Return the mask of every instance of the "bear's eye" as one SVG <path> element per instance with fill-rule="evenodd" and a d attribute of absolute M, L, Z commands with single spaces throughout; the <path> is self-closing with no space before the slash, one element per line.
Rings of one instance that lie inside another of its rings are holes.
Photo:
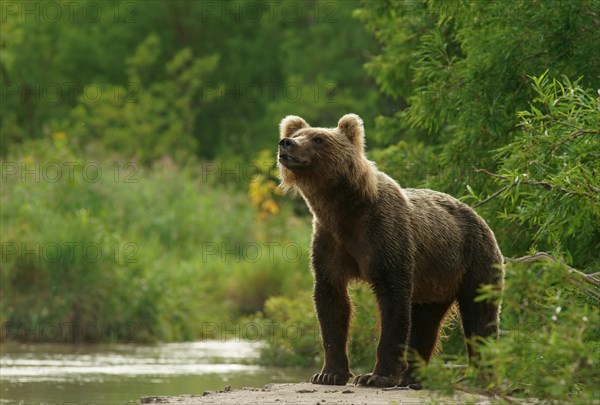
<path fill-rule="evenodd" d="M 324 138 L 320 137 L 321 136 L 317 136 L 311 139 L 316 143 L 321 144 L 324 142 Z"/>

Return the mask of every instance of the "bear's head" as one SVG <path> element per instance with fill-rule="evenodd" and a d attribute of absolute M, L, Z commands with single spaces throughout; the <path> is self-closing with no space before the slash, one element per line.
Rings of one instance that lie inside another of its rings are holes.
<path fill-rule="evenodd" d="M 278 163 L 283 189 L 298 188 L 304 194 L 310 190 L 316 190 L 320 188 L 343 184 L 354 186 L 368 194 L 373 192 L 374 164 L 366 159 L 364 148 L 364 127 L 363 122 L 357 114 L 348 114 L 341 117 L 336 128 L 326 128 L 312 127 L 303 119 L 297 116 L 287 116 L 280 123 L 280 139 L 278 153 Z"/>

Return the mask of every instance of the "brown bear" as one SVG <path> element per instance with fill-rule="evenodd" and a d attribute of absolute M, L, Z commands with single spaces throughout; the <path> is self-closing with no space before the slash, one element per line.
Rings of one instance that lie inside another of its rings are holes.
<path fill-rule="evenodd" d="M 364 127 L 359 115 L 347 114 L 339 120 L 337 128 L 312 128 L 300 117 L 288 116 L 281 121 L 278 160 L 282 189 L 298 189 L 313 215 L 313 233 L 311 245 L 311 264 L 314 275 L 314 301 L 320 326 L 325 360 L 321 372 L 314 375 L 310 381 L 316 384 L 345 385 L 351 376 L 347 355 L 347 342 L 352 309 L 347 289 L 350 280 L 359 279 L 369 283 L 377 299 L 381 329 L 373 372 L 355 377 L 354 384 L 383 387 L 417 383 L 413 372 L 417 365 L 406 361 L 407 348 L 416 353 L 427 363 L 436 347 L 440 326 L 452 303 L 458 303 L 470 361 L 476 357 L 475 337 L 497 337 L 498 331 L 499 303 L 475 300 L 480 286 L 490 284 L 501 290 L 503 281 L 502 256 L 492 231 L 473 209 L 449 195 L 426 189 L 403 189 L 366 158 L 364 150 Z"/>

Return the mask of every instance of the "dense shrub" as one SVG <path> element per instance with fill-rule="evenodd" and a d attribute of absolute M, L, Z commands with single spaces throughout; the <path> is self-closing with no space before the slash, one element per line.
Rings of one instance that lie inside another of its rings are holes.
<path fill-rule="evenodd" d="M 204 323 L 235 320 L 240 314 L 261 310 L 267 297 L 293 291 L 308 279 L 297 267 L 306 268 L 307 253 L 279 236 L 284 231 L 297 242 L 307 238 L 309 229 L 305 221 L 255 221 L 256 213 L 243 190 L 211 180 L 203 174 L 201 165 L 179 166 L 167 157 L 148 167 L 107 155 L 97 162 L 70 148 L 65 133 L 56 133 L 53 140 L 33 141 L 20 153 L 3 161 L 1 302 L 0 321 L 6 326 L 4 338 L 28 338 L 22 333 L 49 325 L 74 324 L 75 335 L 61 334 L 56 340 L 114 340 L 193 339 L 201 337 Z M 38 333 L 28 339 L 46 340 L 55 338 Z M 87 324 L 97 325 L 86 335 Z M 98 335 L 97 329 L 116 332 Z"/>

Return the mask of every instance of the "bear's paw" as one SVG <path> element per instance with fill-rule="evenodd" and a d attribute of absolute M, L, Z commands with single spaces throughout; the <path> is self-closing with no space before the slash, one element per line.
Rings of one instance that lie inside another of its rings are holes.
<path fill-rule="evenodd" d="M 381 388 L 398 386 L 400 383 L 400 376 L 383 376 L 376 374 L 370 373 L 360 375 L 355 378 L 353 384 L 359 386 L 367 386 Z"/>
<path fill-rule="evenodd" d="M 311 383 L 315 384 L 326 385 L 346 385 L 352 375 L 351 373 L 337 373 L 331 372 L 333 373 L 318 373 L 313 375 L 311 379 Z"/>

